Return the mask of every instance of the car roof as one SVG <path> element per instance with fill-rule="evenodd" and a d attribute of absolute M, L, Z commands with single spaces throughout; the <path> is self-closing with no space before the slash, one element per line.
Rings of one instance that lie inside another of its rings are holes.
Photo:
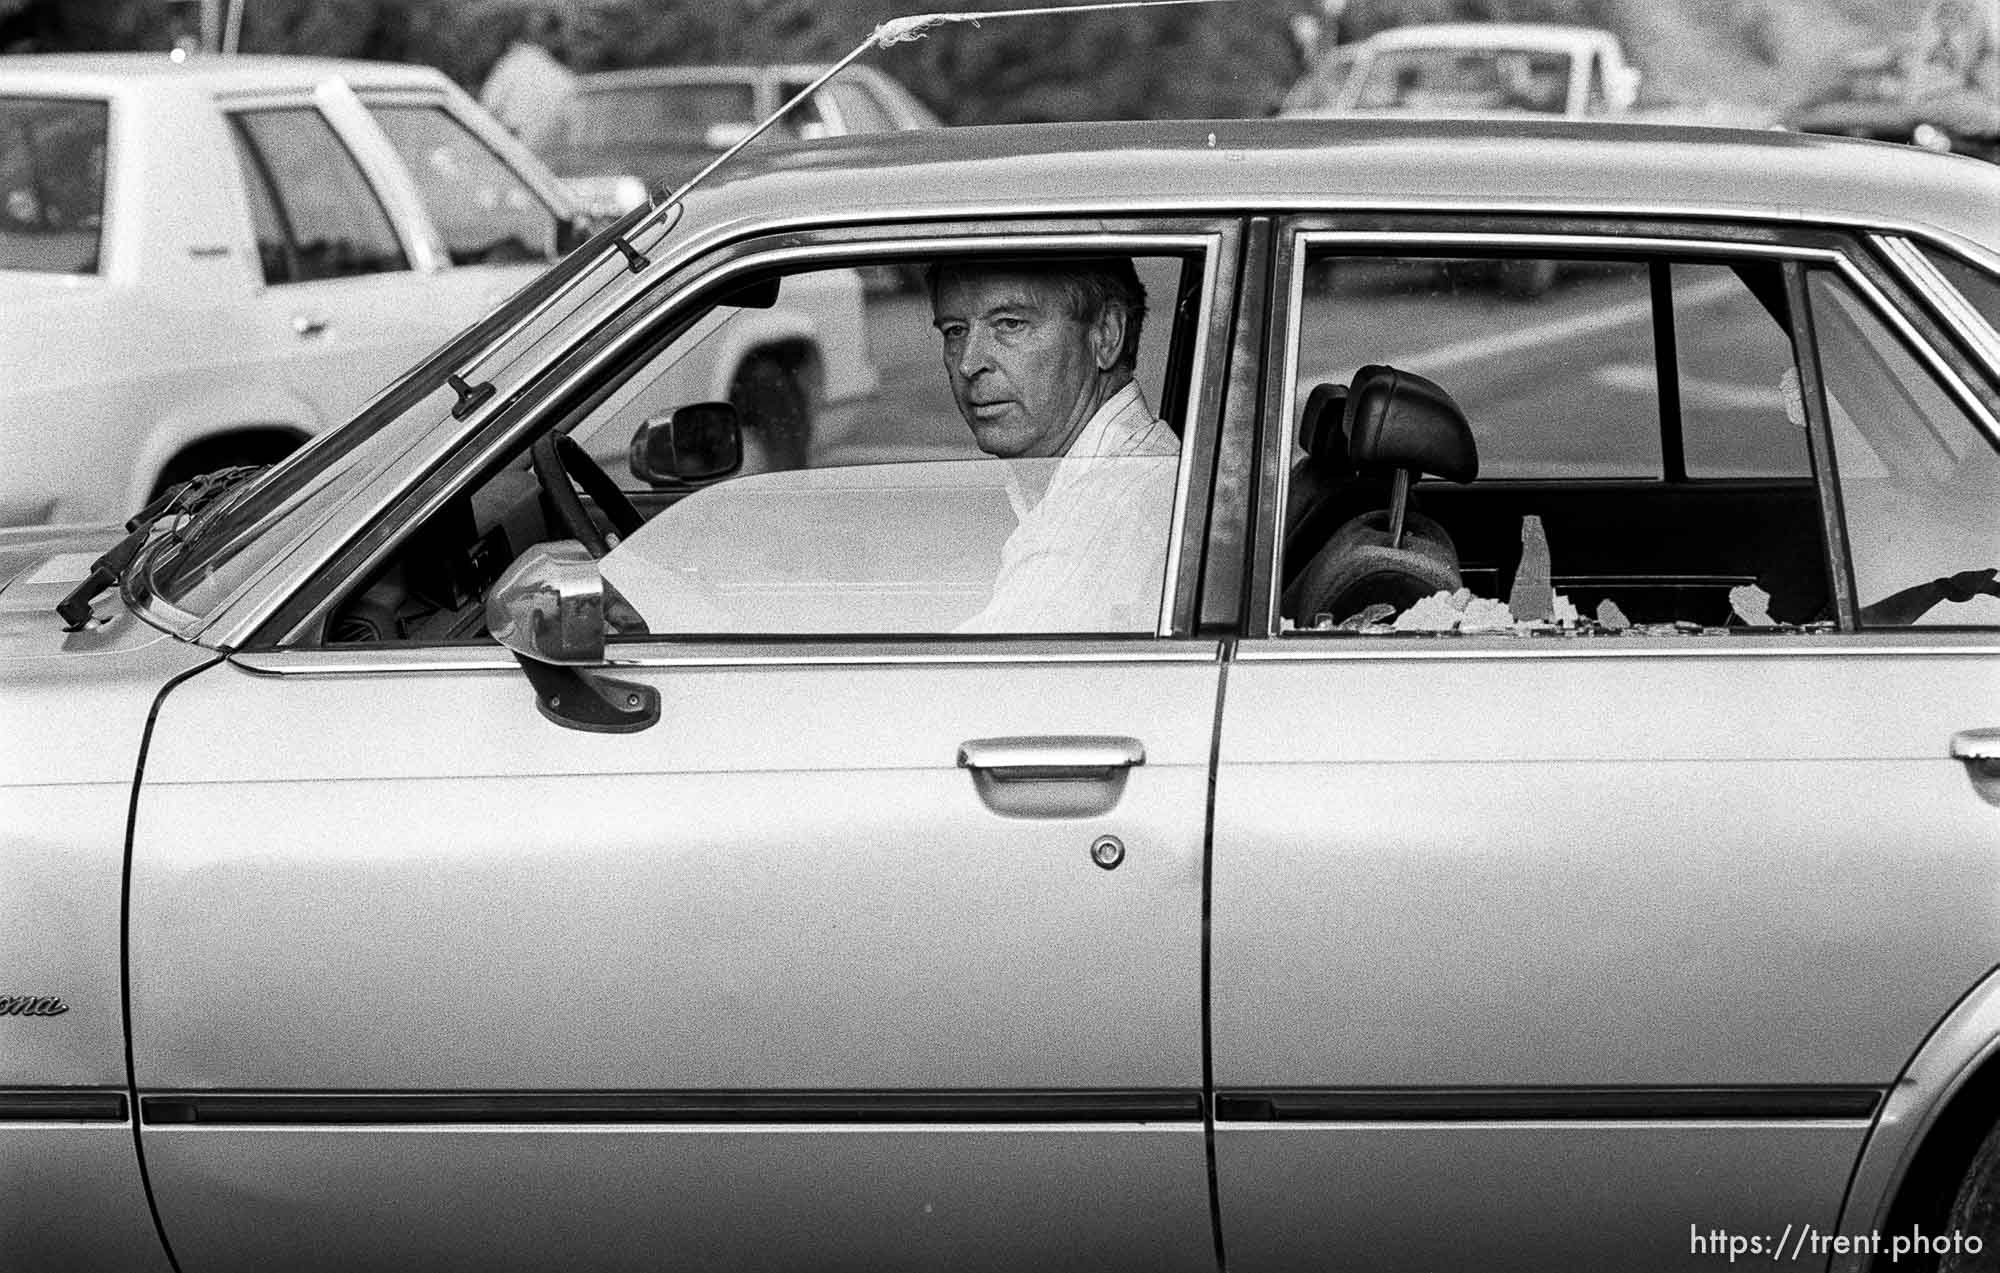
<path fill-rule="evenodd" d="M 651 66 L 585 73 L 576 77 L 579 91 L 654 85 L 773 81 L 781 79 L 810 81 L 830 69 L 831 64 L 712 64 Z M 842 74 L 866 75 L 872 73 L 870 68 L 850 67 Z"/>
<path fill-rule="evenodd" d="M 1483 210 L 1699 218 L 1722 216 L 1937 229 L 2000 259 L 2000 166 L 1888 144 L 1770 130 L 1544 120 L 1264 119 L 988 126 L 847 137 L 747 153 L 712 176 L 691 200 L 708 217 L 745 226 L 797 218 L 797 209 L 813 208 L 831 221 L 1039 213 L 1113 215 L 1158 211 L 1313 208 Z"/>
<path fill-rule="evenodd" d="M 88 94 L 115 97 L 139 95 L 161 86 L 190 86 L 213 92 L 250 92 L 281 88 L 308 88 L 330 77 L 341 77 L 355 87 L 440 87 L 450 83 L 440 70 L 422 65 L 349 59 L 294 57 L 278 55 L 190 55 L 178 61 L 165 52 L 139 53 L 84 53 L 11 55 L 0 59 L 0 93 Z"/>
<path fill-rule="evenodd" d="M 1615 39 L 1609 31 L 1586 26 L 1539 23 L 1431 23 L 1392 28 L 1378 33 L 1361 43 L 1379 47 L 1433 46 L 1466 46 L 1489 47 L 1527 46 L 1557 48 L 1571 48 L 1604 44 Z"/>

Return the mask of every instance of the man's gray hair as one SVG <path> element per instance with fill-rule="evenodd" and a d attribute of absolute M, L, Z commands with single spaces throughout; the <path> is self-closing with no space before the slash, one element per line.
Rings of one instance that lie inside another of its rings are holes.
<path fill-rule="evenodd" d="M 1047 285 L 1061 297 L 1068 315 L 1087 325 L 1096 323 L 1108 306 L 1118 306 L 1125 314 L 1125 336 L 1116 365 L 1128 371 L 1134 370 L 1147 308 L 1146 293 L 1130 257 L 1041 257 L 1033 258 L 970 258 L 937 260 L 924 266 L 923 279 L 934 312 L 945 276 L 1005 275 L 1028 278 Z"/>

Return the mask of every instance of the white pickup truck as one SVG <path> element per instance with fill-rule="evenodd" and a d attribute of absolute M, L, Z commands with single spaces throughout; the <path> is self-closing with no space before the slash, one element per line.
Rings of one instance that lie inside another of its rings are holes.
<path fill-rule="evenodd" d="M 1617 36 L 1603 29 L 1570 25 L 1515 23 L 1437 23 L 1394 28 L 1327 53 L 1287 95 L 1280 113 L 1293 116 L 1499 116 L 1527 114 L 1582 119 L 1620 116 L 1631 109 L 1637 96 L 1641 72 L 1627 61 Z"/>

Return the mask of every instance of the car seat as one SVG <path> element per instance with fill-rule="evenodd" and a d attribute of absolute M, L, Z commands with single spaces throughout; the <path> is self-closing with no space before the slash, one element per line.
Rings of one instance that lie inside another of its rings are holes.
<path fill-rule="evenodd" d="M 1444 389 L 1424 377 L 1388 366 L 1363 366 L 1345 394 L 1339 432 L 1356 482 L 1370 490 L 1368 510 L 1343 522 L 1297 574 L 1284 593 L 1283 612 L 1304 624 L 1325 613 L 1340 621 L 1379 602 L 1401 610 L 1436 591 L 1455 591 L 1462 585 L 1456 548 L 1443 528 L 1411 507 L 1410 485 L 1415 478 L 1429 474 L 1464 484 L 1477 476 L 1476 445 L 1464 413 Z M 1331 444 L 1321 439 L 1318 448 L 1330 454 Z M 1324 413 L 1314 427 L 1325 430 Z"/>
<path fill-rule="evenodd" d="M 1347 452 L 1344 416 L 1349 388 L 1345 384 L 1321 383 L 1310 390 L 1296 439 L 1304 453 L 1293 463 L 1287 493 L 1282 555 L 1285 583 L 1289 584 L 1342 518 L 1342 495 L 1350 494 L 1355 474 Z"/>

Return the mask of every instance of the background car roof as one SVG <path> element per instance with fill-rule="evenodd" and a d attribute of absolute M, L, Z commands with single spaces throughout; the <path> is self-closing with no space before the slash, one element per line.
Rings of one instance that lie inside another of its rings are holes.
<path fill-rule="evenodd" d="M 582 91 L 620 87 L 672 84 L 745 82 L 788 80 L 810 81 L 828 70 L 832 64 L 710 64 L 650 66 L 584 73 L 577 77 L 578 89 Z M 873 68 L 851 66 L 842 73 L 863 76 L 878 74 Z"/>
<path fill-rule="evenodd" d="M 1478 47 L 1538 46 L 1567 49 L 1596 46 L 1613 42 L 1615 38 L 1608 30 L 1586 26 L 1543 23 L 1429 23 L 1387 29 L 1359 43 L 1376 48 L 1397 47 L 1471 46 Z"/>
<path fill-rule="evenodd" d="M 1517 120 L 1272 119 L 986 126 L 842 138 L 749 151 L 710 177 L 692 198 L 702 221 L 798 223 L 800 208 L 843 221 L 1043 212 L 1101 215 L 1190 209 L 1353 208 L 1521 211 L 1696 217 L 1727 215 L 1933 229 L 1977 245 L 2000 262 L 2000 166 L 1901 146 L 1779 131 L 1614 123 Z"/>
<path fill-rule="evenodd" d="M 0 59 L 0 92 L 86 93 L 113 97 L 142 93 L 157 85 L 193 86 L 216 92 L 247 91 L 311 86 L 334 75 L 344 78 L 354 87 L 441 87 L 451 83 L 440 70 L 422 65 L 349 59 L 293 57 L 278 55 L 189 56 L 178 62 L 164 52 L 13 55 Z"/>

